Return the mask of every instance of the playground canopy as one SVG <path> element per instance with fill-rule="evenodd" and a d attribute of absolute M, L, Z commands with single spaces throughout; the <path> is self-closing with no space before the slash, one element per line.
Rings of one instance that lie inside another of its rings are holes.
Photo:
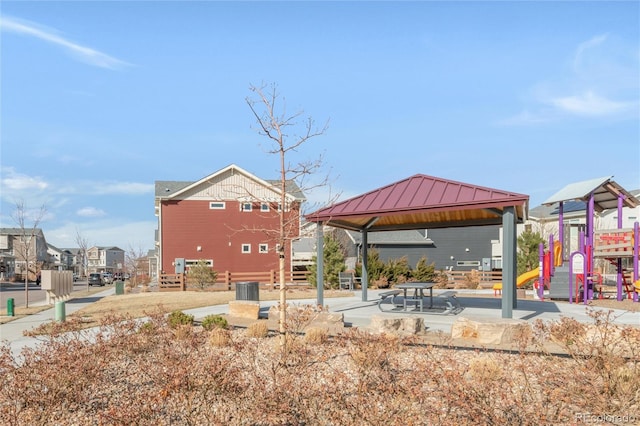
<path fill-rule="evenodd" d="M 582 201 L 587 203 L 593 195 L 594 209 L 599 212 L 605 210 L 618 208 L 619 199 L 622 199 L 623 206 L 634 208 L 640 205 L 640 201 L 614 181 L 612 180 L 613 176 L 609 176 L 570 184 L 566 186 L 543 202 L 543 205 L 551 205 L 557 203 L 568 201 Z"/>
<path fill-rule="evenodd" d="M 362 232 L 363 250 L 363 258 L 366 262 L 367 232 L 398 230 L 440 228 L 486 225 L 504 225 L 503 261 L 504 269 L 503 278 L 505 290 L 503 294 L 503 317 L 511 318 L 511 308 L 515 306 L 516 223 L 521 223 L 526 219 L 529 196 L 420 174 L 416 174 L 405 179 L 318 210 L 305 216 L 306 221 L 318 223 L 317 259 L 322 259 L 322 224 Z M 320 262 L 318 269 L 318 303 L 322 304 L 323 271 Z M 366 302 L 368 279 L 364 264 L 362 282 L 362 299 Z"/>

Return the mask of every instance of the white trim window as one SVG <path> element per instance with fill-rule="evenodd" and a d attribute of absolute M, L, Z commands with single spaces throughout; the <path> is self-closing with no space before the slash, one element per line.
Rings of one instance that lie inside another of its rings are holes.
<path fill-rule="evenodd" d="M 225 202 L 221 201 L 215 201 L 209 203 L 209 209 L 225 210 L 226 206 Z"/>
<path fill-rule="evenodd" d="M 242 202 L 240 205 L 240 207 L 241 211 L 246 212 L 251 212 L 253 207 L 251 202 Z"/>
<path fill-rule="evenodd" d="M 268 244 L 264 243 L 260 243 L 262 244 L 259 244 L 259 253 L 268 253 Z"/>
<path fill-rule="evenodd" d="M 244 254 L 250 254 L 251 252 L 251 244 L 242 244 L 241 247 L 241 252 Z"/>
<path fill-rule="evenodd" d="M 187 269 L 198 264 L 200 260 L 205 260 L 207 266 L 212 267 L 213 267 L 213 259 L 185 259 L 185 266 Z"/>
<path fill-rule="evenodd" d="M 263 212 L 268 212 L 270 210 L 269 205 L 268 203 L 263 202 L 262 204 L 261 202 L 260 211 Z"/>

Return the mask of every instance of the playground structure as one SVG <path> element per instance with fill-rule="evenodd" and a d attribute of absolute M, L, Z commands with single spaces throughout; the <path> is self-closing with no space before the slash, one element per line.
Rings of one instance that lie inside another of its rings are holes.
<path fill-rule="evenodd" d="M 596 293 L 602 298 L 603 276 L 595 270 L 596 260 L 602 259 L 616 267 L 616 298 L 619 302 L 626 297 L 637 302 L 640 291 L 639 262 L 639 225 L 636 221 L 632 227 L 623 228 L 623 207 L 634 208 L 640 206 L 640 201 L 613 181 L 608 177 L 568 185 L 542 204 L 549 205 L 558 203 L 559 226 L 557 241 L 551 234 L 547 250 L 542 243 L 539 248 L 540 258 L 540 265 L 538 269 L 537 295 L 542 300 L 545 287 L 549 288 L 549 297 L 553 299 L 568 299 L 570 303 L 582 301 L 586 304 L 595 297 Z M 564 201 L 583 201 L 586 206 L 586 222 L 577 239 L 577 248 L 572 251 L 562 249 L 569 248 L 569 241 L 565 241 L 563 206 Z M 617 208 L 617 228 L 595 230 L 595 212 Z"/>

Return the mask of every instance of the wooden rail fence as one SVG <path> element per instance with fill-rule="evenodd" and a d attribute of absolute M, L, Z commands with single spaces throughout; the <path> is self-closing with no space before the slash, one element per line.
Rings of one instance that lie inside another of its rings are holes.
<path fill-rule="evenodd" d="M 477 287 L 483 289 L 491 289 L 493 285 L 502 281 L 502 271 L 480 271 L 476 270 L 468 271 L 457 271 L 447 271 L 444 273 L 448 276 L 447 288 L 460 288 L 469 287 L 469 284 L 473 283 L 477 283 Z"/>
<path fill-rule="evenodd" d="M 208 288 L 209 290 L 226 291 L 235 290 L 235 284 L 239 282 L 258 282 L 261 289 L 270 290 L 279 288 L 279 272 L 274 270 L 263 272 L 233 272 L 227 271 L 218 274 L 216 282 Z M 444 271 L 447 277 L 446 288 L 469 288 L 471 283 L 475 283 L 478 288 L 491 289 L 494 284 L 502 282 L 502 271 L 460 271 Z M 180 274 L 161 274 L 158 284 L 160 291 L 185 291 L 189 286 L 188 275 Z M 305 288 L 309 287 L 308 278 L 308 272 L 304 271 L 285 272 L 285 280 L 288 288 Z"/>
<path fill-rule="evenodd" d="M 279 287 L 279 272 L 274 270 L 263 272 L 233 272 L 227 271 L 218 274 L 216 282 L 207 289 L 213 290 L 224 291 L 234 290 L 237 282 L 258 282 L 261 288 L 266 289 L 274 289 Z M 161 274 L 158 284 L 160 291 L 185 291 L 189 285 L 188 274 Z M 308 287 L 308 272 L 304 271 L 289 271 L 285 273 L 285 281 L 287 284 L 287 288 Z"/>

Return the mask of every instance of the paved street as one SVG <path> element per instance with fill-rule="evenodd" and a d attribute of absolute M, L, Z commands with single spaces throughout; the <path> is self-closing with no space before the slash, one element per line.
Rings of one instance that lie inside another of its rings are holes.
<path fill-rule="evenodd" d="M 25 287 L 24 282 L 18 283 L 0 282 L 0 309 L 6 309 L 8 299 L 13 298 L 15 307 L 25 307 Z M 44 304 L 46 301 L 46 291 L 42 289 L 33 282 L 29 283 L 28 290 L 29 306 L 35 306 Z M 84 280 L 74 282 L 73 292 L 81 291 L 87 289 L 87 282 Z"/>

